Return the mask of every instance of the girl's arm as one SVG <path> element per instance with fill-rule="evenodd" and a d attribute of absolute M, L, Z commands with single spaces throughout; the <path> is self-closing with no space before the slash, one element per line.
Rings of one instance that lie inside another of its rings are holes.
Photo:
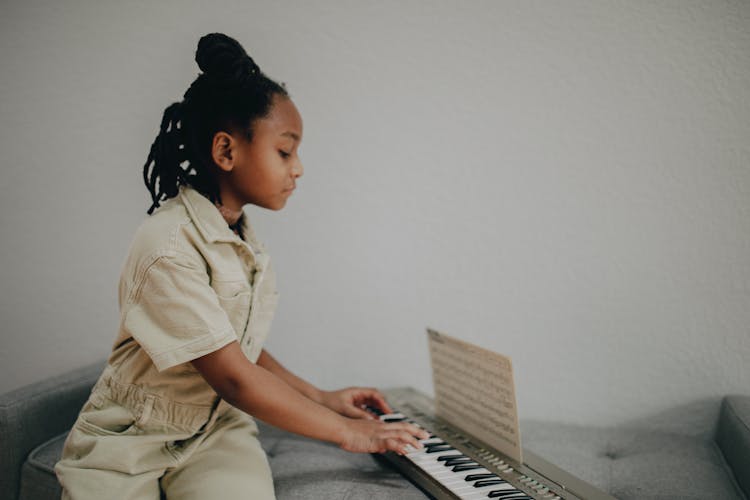
<path fill-rule="evenodd" d="M 261 366 L 283 380 L 289 385 L 310 399 L 322 405 L 322 391 L 311 384 L 290 372 L 263 348 L 257 360 L 257 365 Z"/>
<path fill-rule="evenodd" d="M 361 408 L 364 404 L 378 408 L 386 413 L 392 413 L 392 410 L 385 400 L 384 396 L 376 388 L 351 387 L 335 391 L 327 391 L 321 390 L 290 372 L 264 349 L 263 349 L 256 363 L 266 369 L 285 381 L 285 382 L 310 399 L 338 413 L 349 417 L 375 419 L 371 414 Z"/>
<path fill-rule="evenodd" d="M 218 395 L 237 408 L 268 423 L 291 432 L 313 438 L 335 443 L 347 451 L 360 452 L 383 452 L 388 450 L 403 454 L 407 452 L 406 445 L 422 448 L 417 438 L 423 439 L 429 436 L 425 431 L 407 422 L 385 423 L 378 421 L 348 418 L 337 413 L 305 396 L 270 371 L 249 361 L 245 356 L 237 342 L 233 342 L 220 349 L 196 359 L 192 363 Z"/>

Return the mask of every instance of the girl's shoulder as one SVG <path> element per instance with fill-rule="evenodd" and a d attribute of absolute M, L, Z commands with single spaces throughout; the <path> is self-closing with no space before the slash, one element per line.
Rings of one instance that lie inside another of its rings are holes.
<path fill-rule="evenodd" d="M 135 231 L 128 252 L 127 262 L 137 267 L 147 266 L 159 258 L 178 255 L 199 256 L 193 243 L 194 239 L 184 233 L 195 232 L 193 227 L 191 231 L 192 221 L 184 205 L 180 201 L 178 196 L 164 201 L 158 209 L 144 219 Z"/>
<path fill-rule="evenodd" d="M 171 260 L 179 266 L 172 269 L 186 267 L 203 269 L 210 275 L 240 275 L 244 273 L 243 266 L 251 266 L 253 260 L 266 253 L 265 248 L 257 241 L 245 214 L 240 219 L 246 237 L 242 239 L 232 231 L 216 206 L 196 190 L 183 186 L 176 197 L 167 200 L 140 224 L 133 238 L 124 270 L 124 274 L 137 278 L 144 275 L 151 266 L 159 261 L 166 264 Z"/>

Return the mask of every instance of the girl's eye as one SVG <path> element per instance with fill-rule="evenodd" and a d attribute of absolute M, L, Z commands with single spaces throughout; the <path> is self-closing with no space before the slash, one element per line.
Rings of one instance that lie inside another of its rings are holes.
<path fill-rule="evenodd" d="M 280 154 L 282 158 L 287 158 L 292 154 L 281 150 L 279 150 L 279 154 Z"/>

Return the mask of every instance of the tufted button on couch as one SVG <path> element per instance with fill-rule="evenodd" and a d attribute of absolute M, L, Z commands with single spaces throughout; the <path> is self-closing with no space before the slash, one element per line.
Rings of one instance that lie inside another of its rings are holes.
<path fill-rule="evenodd" d="M 625 500 L 708 499 L 746 499 L 750 489 L 750 396 L 730 396 L 702 401 L 617 428 L 595 428 L 544 421 L 521 421 L 523 445 L 547 460 L 618 498 Z M 60 489 L 53 471 L 67 433 L 104 365 L 96 364 L 0 395 L 0 500 L 42 500 L 60 498 Z M 269 457 L 279 500 L 298 499 L 422 499 L 426 496 L 407 480 L 370 455 L 348 453 L 332 445 L 285 432 L 258 421 L 262 444 Z"/>

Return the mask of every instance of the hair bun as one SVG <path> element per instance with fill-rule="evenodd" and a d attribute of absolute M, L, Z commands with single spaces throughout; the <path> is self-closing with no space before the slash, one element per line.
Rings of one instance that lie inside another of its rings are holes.
<path fill-rule="evenodd" d="M 240 43 L 234 39 L 222 33 L 212 33 L 202 36 L 198 43 L 195 59 L 200 69 L 206 74 L 221 80 L 234 81 L 240 83 L 260 72 L 260 68 L 247 53 Z"/>

